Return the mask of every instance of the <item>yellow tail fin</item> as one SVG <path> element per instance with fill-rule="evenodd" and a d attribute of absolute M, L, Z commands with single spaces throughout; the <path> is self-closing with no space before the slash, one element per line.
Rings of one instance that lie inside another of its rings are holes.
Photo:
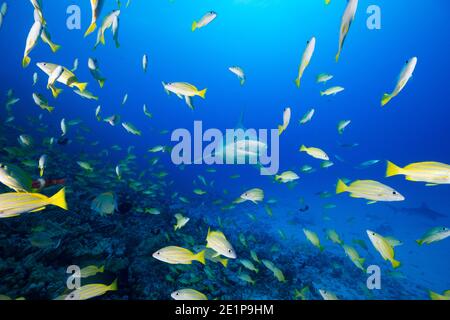
<path fill-rule="evenodd" d="M 295 85 L 296 83 L 297 88 L 300 88 L 300 79 L 299 78 L 295 80 Z"/>
<path fill-rule="evenodd" d="M 89 83 L 84 83 L 74 82 L 73 85 L 74 86 L 78 88 L 81 92 L 84 92 L 85 91 L 88 84 Z"/>
<path fill-rule="evenodd" d="M 337 183 L 336 190 L 336 194 L 340 194 L 346 192 L 348 190 L 348 186 L 341 180 L 339 179 Z"/>
<path fill-rule="evenodd" d="M 196 30 L 197 28 L 197 23 L 195 20 L 192 24 L 192 32 Z"/>
<path fill-rule="evenodd" d="M 52 85 L 53 86 L 48 87 L 51 89 L 53 97 L 56 98 L 60 95 L 63 90 L 61 89 L 59 89 Z"/>
<path fill-rule="evenodd" d="M 391 162 L 389 161 L 387 161 L 387 164 L 386 177 L 389 177 L 401 174 L 402 170 L 402 169 Z"/>
<path fill-rule="evenodd" d="M 305 152 L 303 151 L 307 151 L 307 149 L 305 145 L 302 145 L 300 149 L 300 151 Z"/>
<path fill-rule="evenodd" d="M 401 264 L 400 262 L 396 260 L 392 260 L 392 266 L 394 269 L 399 267 Z"/>
<path fill-rule="evenodd" d="M 32 59 L 27 56 L 26 55 L 23 59 L 22 64 L 23 68 L 25 68 L 30 64 L 31 60 Z"/>
<path fill-rule="evenodd" d="M 420 240 L 416 240 L 416 242 L 418 245 L 422 245 L 423 244 L 423 240 L 419 239 Z"/>
<path fill-rule="evenodd" d="M 97 27 L 96 22 L 95 22 L 91 23 L 91 24 L 87 30 L 84 35 L 84 37 L 86 37 L 94 31 L 95 31 L 95 30 Z"/>
<path fill-rule="evenodd" d="M 42 177 L 44 173 L 44 168 L 40 168 L 40 177 Z"/>
<path fill-rule="evenodd" d="M 48 106 L 45 107 L 45 108 L 48 112 L 52 112 L 54 109 L 54 107 Z"/>
<path fill-rule="evenodd" d="M 194 260 L 196 260 L 200 262 L 205 265 L 205 250 L 204 250 L 200 252 L 196 254 L 195 253 Z"/>
<path fill-rule="evenodd" d="M 56 53 L 61 47 L 62 46 L 58 45 L 52 43 L 50 44 L 49 44 L 51 49 L 53 53 Z"/>
<path fill-rule="evenodd" d="M 65 195 L 65 188 L 62 188 L 61 190 L 52 197 L 50 199 L 50 204 L 57 206 L 65 210 L 68 210 L 68 206 L 66 202 Z"/>
<path fill-rule="evenodd" d="M 341 51 L 340 49 L 338 52 L 339 53 L 337 53 L 335 58 L 336 62 L 338 62 L 340 57 Z"/>
<path fill-rule="evenodd" d="M 104 265 L 99 268 L 99 272 L 103 273 L 105 269 L 105 266 Z"/>
<path fill-rule="evenodd" d="M 284 132 L 285 128 L 281 125 L 279 125 L 278 128 L 278 132 L 279 136 Z"/>
<path fill-rule="evenodd" d="M 106 81 L 106 79 L 101 79 L 99 80 L 98 81 L 101 89 L 102 88 L 103 88 Z"/>
<path fill-rule="evenodd" d="M 382 98 L 381 105 L 381 106 L 385 106 L 388 102 L 389 103 L 392 98 L 392 96 L 388 94 L 384 94 Z"/>
<path fill-rule="evenodd" d="M 202 98 L 205 99 L 205 95 L 206 95 L 207 88 L 206 88 L 203 90 L 199 91 L 198 95 Z"/>
<path fill-rule="evenodd" d="M 118 286 L 117 284 L 118 280 L 117 277 L 109 287 L 109 290 L 112 291 L 116 291 L 118 290 Z"/>

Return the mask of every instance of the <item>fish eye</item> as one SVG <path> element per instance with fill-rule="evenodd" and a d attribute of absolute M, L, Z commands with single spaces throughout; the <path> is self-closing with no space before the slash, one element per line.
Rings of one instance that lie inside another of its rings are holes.
<path fill-rule="evenodd" d="M 230 249 L 227 250 L 229 251 L 227 252 L 232 253 L 232 250 Z"/>
<path fill-rule="evenodd" d="M 393 191 L 393 195 L 397 195 L 397 192 L 395 191 Z"/>
<path fill-rule="evenodd" d="M 160 255 L 160 252 L 157 252 L 157 255 Z"/>

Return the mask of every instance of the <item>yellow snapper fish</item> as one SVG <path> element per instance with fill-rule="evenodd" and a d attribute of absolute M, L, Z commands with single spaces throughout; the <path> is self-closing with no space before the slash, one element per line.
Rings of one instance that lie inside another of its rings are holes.
<path fill-rule="evenodd" d="M 77 164 L 83 169 L 90 172 L 93 172 L 94 169 L 93 168 L 88 162 L 81 161 L 77 161 Z"/>
<path fill-rule="evenodd" d="M 113 192 L 107 192 L 101 194 L 94 199 L 91 204 L 91 210 L 95 211 L 96 212 L 102 216 L 105 216 L 113 214 L 118 209 L 117 202 L 116 200 Z"/>
<path fill-rule="evenodd" d="M 99 98 L 92 93 L 87 90 L 82 91 L 76 90 L 74 90 L 74 94 L 75 93 L 83 98 L 90 100 L 98 100 Z"/>
<path fill-rule="evenodd" d="M 228 258 L 232 259 L 236 259 L 236 253 L 234 249 L 225 236 L 221 231 L 211 231 L 209 228 L 206 240 L 208 242 L 207 243 L 206 247 L 212 249 L 217 252 L 217 255 L 222 255 Z"/>
<path fill-rule="evenodd" d="M 322 150 L 318 148 L 310 147 L 309 148 L 304 145 L 302 145 L 300 149 L 301 152 L 305 152 L 312 157 L 317 159 L 324 160 L 329 160 L 329 156 Z"/>
<path fill-rule="evenodd" d="M 302 79 L 305 70 L 308 66 L 314 53 L 316 41 L 315 37 L 312 37 L 308 42 L 307 40 L 307 45 L 302 57 L 301 63 L 300 65 L 297 79 L 295 81 L 297 88 L 300 88 L 301 79 Z"/>
<path fill-rule="evenodd" d="M 30 176 L 23 170 L 17 166 L 8 164 L 0 163 L 0 183 L 2 183 L 9 188 L 17 192 L 30 192 L 32 189 L 32 180 Z"/>
<path fill-rule="evenodd" d="M 60 191 L 50 198 L 44 195 L 36 193 L 8 193 L 0 194 L 0 218 L 7 218 L 19 216 L 21 214 L 31 212 L 36 212 L 44 210 L 47 206 L 51 205 L 59 207 L 65 210 L 68 210 L 68 208 L 65 197 L 65 188 L 60 190 Z"/>
<path fill-rule="evenodd" d="M 336 55 L 336 62 L 338 62 L 345 41 L 351 26 L 355 18 L 355 16 L 357 9 L 358 4 L 358 0 L 348 0 L 346 8 L 342 17 L 340 29 L 339 42 L 339 46 L 338 51 Z"/>
<path fill-rule="evenodd" d="M 393 92 L 389 94 L 387 93 L 384 94 L 381 101 L 381 106 L 384 106 L 389 103 L 391 99 L 397 96 L 404 88 L 412 76 L 417 64 L 417 57 L 414 57 L 407 61 L 403 69 L 400 74 L 395 88 Z"/>
<path fill-rule="evenodd" d="M 339 300 L 335 294 L 329 291 L 321 289 L 319 289 L 319 292 L 323 299 L 326 300 Z"/>
<path fill-rule="evenodd" d="M 147 54 L 144 54 L 142 60 L 142 67 L 145 74 L 147 72 L 148 62 L 148 58 Z"/>
<path fill-rule="evenodd" d="M 352 183 L 348 186 L 340 179 L 337 184 L 336 190 L 336 194 L 340 194 L 345 192 L 349 192 L 351 197 L 356 198 L 361 198 L 369 200 L 369 204 L 374 203 L 380 201 L 387 202 L 404 201 L 405 197 L 395 190 L 390 187 L 373 180 L 358 180 Z"/>
<path fill-rule="evenodd" d="M 134 125 L 128 122 L 123 122 L 122 125 L 123 128 L 128 132 L 134 135 L 141 136 L 141 131 L 137 129 Z"/>
<path fill-rule="evenodd" d="M 195 21 L 192 24 L 191 30 L 192 28 L 192 32 L 196 30 L 204 27 L 210 23 L 217 17 L 217 13 L 213 11 L 211 11 L 207 13 L 198 21 L 199 22 Z"/>
<path fill-rule="evenodd" d="M 109 291 L 118 291 L 117 280 L 116 278 L 110 285 L 100 284 L 91 284 L 85 285 L 73 291 L 66 296 L 64 300 L 86 300 L 106 294 Z"/>
<path fill-rule="evenodd" d="M 380 254 L 384 260 L 389 260 L 391 263 L 393 268 L 397 268 L 400 266 L 400 262 L 396 260 L 395 261 L 394 255 L 395 255 L 393 247 L 392 247 L 386 239 L 382 236 L 370 230 L 366 230 L 370 240 L 375 248 Z"/>
<path fill-rule="evenodd" d="M 182 228 L 189 222 L 190 218 L 186 217 L 185 217 L 181 214 L 175 214 L 176 221 L 177 221 L 175 225 L 174 226 L 174 231 L 175 231 Z"/>
<path fill-rule="evenodd" d="M 80 91 L 84 91 L 87 87 L 87 83 L 83 83 L 79 81 L 75 75 L 69 70 L 63 66 L 63 70 L 62 74 L 58 77 L 56 81 L 63 84 L 68 86 L 71 88 L 75 87 L 79 89 Z M 41 63 L 37 63 L 37 66 L 45 73 L 50 77 L 53 73 L 58 67 L 58 65 L 50 63 L 42 62 Z"/>
<path fill-rule="evenodd" d="M 244 85 L 245 81 L 246 81 L 246 77 L 244 72 L 242 68 L 237 66 L 231 66 L 233 67 L 229 67 L 229 71 L 236 75 L 240 81 L 240 84 L 243 85 Z"/>
<path fill-rule="evenodd" d="M 105 45 L 105 33 L 107 29 L 112 28 L 113 36 L 115 38 L 114 34 L 116 34 L 117 36 L 118 21 L 120 14 L 120 10 L 114 10 L 104 18 L 100 27 L 97 34 L 97 40 L 94 49 L 98 47 L 99 44 Z M 118 46 L 117 38 L 116 40 L 116 46 Z M 116 29 L 115 31 L 114 33 L 114 29 Z"/>
<path fill-rule="evenodd" d="M 195 254 L 189 250 L 181 247 L 175 246 L 169 246 L 154 252 L 152 256 L 156 259 L 166 263 L 173 264 L 192 264 L 192 261 L 197 261 L 205 265 L 205 249 Z"/>
<path fill-rule="evenodd" d="M 288 106 L 288 108 L 285 108 L 283 114 L 283 124 L 278 126 L 278 134 L 281 135 L 287 128 L 290 122 L 291 116 L 291 110 Z"/>
<path fill-rule="evenodd" d="M 344 243 L 342 239 L 339 236 L 335 230 L 328 229 L 327 231 L 326 229 L 327 238 L 331 241 L 336 244 L 343 245 Z"/>
<path fill-rule="evenodd" d="M 319 83 L 325 83 L 331 80 L 334 76 L 329 74 L 323 73 L 322 73 L 318 75 L 316 80 L 318 84 Z"/>
<path fill-rule="evenodd" d="M 80 277 L 83 278 L 87 278 L 95 275 L 99 273 L 103 273 L 105 268 L 104 266 L 99 267 L 94 265 L 89 265 L 91 266 L 84 267 L 84 268 L 80 270 Z"/>
<path fill-rule="evenodd" d="M 175 291 L 171 293 L 171 297 L 175 300 L 208 300 L 207 296 L 204 294 L 196 290 L 187 288 L 186 289 L 182 289 Z"/>
<path fill-rule="evenodd" d="M 295 172 L 291 171 L 286 171 L 279 175 L 277 175 L 275 176 L 275 180 L 283 183 L 288 183 L 299 179 L 299 177 Z"/>
<path fill-rule="evenodd" d="M 101 74 L 98 63 L 97 59 L 91 58 L 89 58 L 88 61 L 88 67 L 91 74 L 94 78 L 94 79 L 98 81 L 100 88 L 104 88 L 103 87 L 106 81 L 106 77 L 105 79 Z"/>
<path fill-rule="evenodd" d="M 186 97 L 190 97 L 199 96 L 204 99 L 205 99 L 205 95 L 207 90 L 206 88 L 202 90 L 199 91 L 196 87 L 188 83 L 184 82 L 164 83 L 163 81 L 163 87 L 167 94 L 173 93 L 177 95 L 177 96 L 181 98 Z"/>
<path fill-rule="evenodd" d="M 405 175 L 407 181 L 425 182 L 429 185 L 450 184 L 450 165 L 442 163 L 436 162 L 423 162 L 413 163 L 403 168 L 397 166 L 391 162 L 388 161 L 387 164 L 386 177 L 391 177 L 397 175 Z"/>
<path fill-rule="evenodd" d="M 351 123 L 351 120 L 344 120 L 339 122 L 337 127 L 338 129 L 338 133 L 342 135 L 347 126 Z"/>
<path fill-rule="evenodd" d="M 440 241 L 448 237 L 450 237 L 450 229 L 446 227 L 434 227 L 429 230 L 423 235 L 421 239 L 416 240 L 416 241 L 419 245 L 426 244 L 430 244 L 434 242 Z"/>
<path fill-rule="evenodd" d="M 94 32 L 97 27 L 97 21 L 100 15 L 104 2 L 103 0 L 90 0 L 92 15 L 91 23 L 84 35 L 84 37 L 86 37 L 93 32 Z"/>
<path fill-rule="evenodd" d="M 258 188 L 254 188 L 243 193 L 239 198 L 245 201 L 250 201 L 256 204 L 264 199 L 264 192 L 263 190 Z"/>
<path fill-rule="evenodd" d="M 44 171 L 46 166 L 47 158 L 47 157 L 45 154 L 43 155 L 39 158 L 38 164 L 38 168 L 40 172 L 40 176 L 41 178 L 44 174 Z"/>
<path fill-rule="evenodd" d="M 255 285 L 256 281 L 252 279 L 250 275 L 246 273 L 240 273 L 238 276 L 238 278 L 245 282 L 252 284 L 250 285 Z"/>
<path fill-rule="evenodd" d="M 253 261 L 257 262 L 258 264 L 261 263 L 261 262 L 258 257 L 256 252 L 252 250 L 250 252 L 251 258 L 252 256 Z"/>
<path fill-rule="evenodd" d="M 316 247 L 320 249 L 321 252 L 322 250 L 323 252 L 324 248 L 320 243 L 320 241 L 318 235 L 314 232 L 304 228 L 303 231 L 307 239 Z"/>
<path fill-rule="evenodd" d="M 283 273 L 279 268 L 276 267 L 272 270 L 275 277 L 280 282 L 284 282 L 282 283 L 286 282 L 286 281 L 285 277 Z"/>
<path fill-rule="evenodd" d="M 30 30 L 27 37 L 26 42 L 23 59 L 22 64 L 23 68 L 25 68 L 30 64 L 31 60 L 32 59 L 28 56 L 36 45 L 41 35 L 43 28 L 43 24 L 39 21 L 35 21 Z"/>
<path fill-rule="evenodd" d="M 360 257 L 358 253 L 355 248 L 352 247 L 344 244 L 343 246 L 342 246 L 346 254 L 354 264 L 355 266 L 365 272 L 366 270 L 363 265 L 365 261 L 365 259 Z"/>
<path fill-rule="evenodd" d="M 244 267 L 253 272 L 258 273 L 259 271 L 251 261 L 247 259 L 239 259 L 239 261 Z"/>
<path fill-rule="evenodd" d="M 339 93 L 345 90 L 345 88 L 339 86 L 335 86 L 323 91 L 321 91 L 320 94 L 322 96 L 334 96 Z"/>
<path fill-rule="evenodd" d="M 49 106 L 48 101 L 43 95 L 35 93 L 33 93 L 32 96 L 33 100 L 37 106 L 39 106 L 41 109 L 46 110 L 51 113 L 54 109 L 54 107 Z"/>
<path fill-rule="evenodd" d="M 315 109 L 312 109 L 310 110 L 304 115 L 300 121 L 300 125 L 301 123 L 302 125 L 307 123 L 311 121 L 315 113 Z"/>

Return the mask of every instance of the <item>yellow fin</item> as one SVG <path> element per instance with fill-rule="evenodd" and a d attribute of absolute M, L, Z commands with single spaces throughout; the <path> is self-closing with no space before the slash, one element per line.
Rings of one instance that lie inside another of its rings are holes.
<path fill-rule="evenodd" d="M 392 98 L 392 96 L 388 94 L 384 94 L 382 98 L 381 105 L 381 106 L 385 106 L 388 102 L 389 103 Z"/>
<path fill-rule="evenodd" d="M 26 55 L 23 59 L 22 64 L 23 68 L 25 68 L 30 64 L 31 60 L 31 58 L 27 56 Z"/>
<path fill-rule="evenodd" d="M 295 83 L 298 89 L 299 87 L 300 89 L 300 80 L 298 77 L 295 81 Z"/>
<path fill-rule="evenodd" d="M 197 28 L 197 23 L 195 20 L 192 24 L 192 29 L 191 27 L 192 31 L 192 32 L 196 30 Z"/>
<path fill-rule="evenodd" d="M 203 250 L 198 253 L 194 255 L 194 259 L 192 259 L 200 262 L 205 265 L 205 250 Z"/>
<path fill-rule="evenodd" d="M 88 84 L 89 83 L 83 83 L 75 82 L 71 85 L 76 87 L 82 92 L 84 92 L 85 91 Z"/>
<path fill-rule="evenodd" d="M 391 260 L 392 266 L 394 269 L 399 267 L 401 264 L 400 262 L 396 260 L 392 260 L 392 262 Z"/>
<path fill-rule="evenodd" d="M 206 95 L 207 88 L 205 88 L 205 89 L 198 92 L 198 94 L 201 98 L 205 99 L 205 95 Z"/>
<path fill-rule="evenodd" d="M 391 162 L 389 161 L 387 161 L 386 177 L 389 177 L 401 174 L 401 171 L 402 169 Z"/>
<path fill-rule="evenodd" d="M 108 287 L 110 291 L 116 291 L 118 290 L 118 286 L 117 284 L 118 280 L 117 277 L 109 287 Z"/>
<path fill-rule="evenodd" d="M 348 191 L 348 187 L 343 181 L 339 179 L 336 187 L 336 194 L 340 194 L 344 192 Z"/>
<path fill-rule="evenodd" d="M 95 30 L 97 27 L 96 22 L 95 22 L 91 23 L 91 24 L 87 30 L 84 35 L 84 37 L 86 37 L 94 31 L 95 31 Z"/>
<path fill-rule="evenodd" d="M 61 190 L 52 197 L 49 199 L 50 203 L 51 204 L 59 207 L 65 210 L 68 210 L 68 208 L 65 197 L 65 188 L 62 188 Z"/>

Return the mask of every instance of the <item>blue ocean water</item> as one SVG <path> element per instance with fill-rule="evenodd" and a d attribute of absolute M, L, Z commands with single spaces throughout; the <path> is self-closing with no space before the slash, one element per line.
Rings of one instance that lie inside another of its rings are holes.
<path fill-rule="evenodd" d="M 49 152 L 48 171 L 67 179 L 69 214 L 41 212 L 32 217 L 30 228 L 49 218 L 65 230 L 76 218 L 93 227 L 85 241 L 99 243 L 104 238 L 115 245 L 98 253 L 78 255 L 63 247 L 71 241 L 64 241 L 54 250 L 23 246 L 10 253 L 7 237 L 0 238 L 0 260 L 17 264 L 28 257 L 44 273 L 52 270 L 53 277 L 43 281 L 6 267 L 0 268 L 1 274 L 10 280 L 0 284 L 0 294 L 30 298 L 54 298 L 64 292 L 66 265 L 116 260 L 110 278 L 119 277 L 119 290 L 103 298 L 170 299 L 170 293 L 182 287 L 197 288 L 210 298 L 239 299 L 293 299 L 293 290 L 309 286 L 312 299 L 320 299 L 318 289 L 325 288 L 343 299 L 428 299 L 428 290 L 440 293 L 450 289 L 449 239 L 420 247 L 415 243 L 429 228 L 450 225 L 447 185 L 429 187 L 397 177 L 385 178 L 386 159 L 402 166 L 421 161 L 450 162 L 448 135 L 449 99 L 445 89 L 450 53 L 447 37 L 448 3 L 442 0 L 424 1 L 361 1 L 339 61 L 335 63 L 340 23 L 347 1 L 332 0 L 328 6 L 322 1 L 268 0 L 142 1 L 121 2 L 119 48 L 115 47 L 110 30 L 106 31 L 106 45 L 93 50 L 96 34 L 83 38 L 91 17 L 89 1 L 43 0 L 43 9 L 52 40 L 63 47 L 55 54 L 41 40 L 30 54 L 32 61 L 28 68 L 21 67 L 26 38 L 33 21 L 33 8 L 29 1 L 10 1 L 0 30 L 1 52 L 0 92 L 12 89 L 19 100 L 9 113 L 1 109 L 2 124 L 12 114 L 15 119 L 2 127 L 2 147 L 20 147 L 16 138 L 24 132 L 34 138 L 35 146 L 29 155 L 13 157 L 2 151 L 3 158 L 19 166 L 30 155 L 37 161 L 41 153 Z M 215 166 L 216 173 L 206 172 L 207 166 L 174 166 L 169 153 L 151 154 L 146 150 L 157 145 L 173 146 L 169 133 L 178 128 L 193 129 L 194 121 L 202 121 L 204 128 L 235 128 L 241 116 L 246 128 L 276 129 L 282 122 L 283 111 L 288 106 L 292 111 L 291 123 L 280 139 L 280 172 L 294 170 L 301 178 L 293 185 L 274 183 L 273 177 L 264 177 L 252 166 Z M 150 256 L 152 252 L 169 245 L 189 246 L 191 236 L 195 245 L 204 245 L 208 227 L 223 231 L 241 259 L 250 259 L 249 249 L 257 250 L 259 258 L 271 260 L 286 274 L 287 283 L 280 283 L 261 264 L 259 273 L 251 274 L 257 284 L 250 286 L 235 278 L 244 268 L 236 261 L 231 261 L 227 270 L 214 266 L 213 277 L 206 275 L 199 266 L 174 271 Z M 364 200 L 333 194 L 338 178 L 377 180 L 399 190 L 406 198 L 404 202 L 367 204 Z M 61 96 L 54 100 L 47 88 L 47 76 L 35 66 L 37 62 L 49 62 L 71 68 L 76 57 L 80 64 L 75 73 L 80 82 L 89 82 L 88 90 L 99 97 L 98 101 L 85 100 L 64 86 Z M 341 248 L 326 239 L 325 229 L 335 229 L 346 243 L 363 239 L 368 249 L 353 244 L 368 265 L 379 265 L 382 270 L 382 289 L 370 292 L 362 289 L 368 276 L 353 265 Z M 119 193 L 134 207 L 126 214 L 118 213 L 104 219 L 89 209 L 92 198 L 107 190 Z M 395 276 L 389 262 L 384 262 L 365 234 L 367 229 L 400 239 L 404 244 L 395 248 L 396 257 L 402 264 Z M 206 99 L 194 98 L 194 112 L 174 95 L 167 96 L 161 83 L 185 81 L 207 90 Z M 383 93 L 393 91 L 399 73 L 407 60 L 415 56 L 419 59 L 414 74 L 402 92 L 385 107 L 379 106 Z M 223 208 L 251 188 L 263 188 L 266 200 L 275 199 L 272 218 L 267 214 L 264 204 L 242 203 L 227 211 Z M 69 128 L 69 144 L 51 149 L 40 142 L 44 137 L 60 137 L 60 121 L 80 119 L 83 125 Z M 142 131 L 141 137 L 129 134 L 120 125 L 113 127 L 95 118 L 95 109 L 99 104 L 104 118 L 116 113 Z M 316 49 L 298 90 L 294 82 L 306 43 L 312 36 L 316 37 Z M 298 151 L 302 144 L 325 149 L 335 165 L 327 169 L 320 168 L 321 162 Z M 0 220 L 0 230 L 6 229 L 11 237 L 25 241 L 20 218 Z M 74 3 L 81 8 L 81 30 L 69 30 L 66 25 L 68 7 Z M 121 182 L 112 178 L 116 164 L 126 158 L 131 145 L 135 156 Z M 89 72 L 87 59 L 94 56 L 107 80 L 104 88 L 100 88 Z M 370 4 L 381 8 L 381 30 L 370 30 L 366 24 Z M 191 24 L 213 9 L 218 17 L 204 28 L 191 32 Z M 45 95 L 55 110 L 50 113 L 37 107 L 31 98 L 34 91 Z M 326 251 L 320 252 L 306 240 L 302 228 L 316 231 Z M 192 219 L 177 235 L 173 232 L 174 214 L 181 211 Z M 332 97 L 321 97 L 319 92 L 333 85 L 343 86 L 346 90 Z M 243 67 L 247 82 L 242 86 L 228 68 L 235 65 Z M 190 275 L 199 281 L 175 282 L 166 279 L 171 273 Z M 138 208 L 164 207 L 159 217 L 134 211 Z M 75 161 L 94 162 L 94 174 L 85 174 Z M 310 124 L 300 125 L 298 121 L 311 108 L 317 110 Z M 96 224 L 119 225 L 122 231 L 96 231 Z M 335 77 L 325 85 L 315 82 L 319 73 L 329 73 Z M 352 120 L 342 136 L 338 134 L 337 125 L 340 120 Z M 370 168 L 356 169 L 357 164 L 373 159 L 382 160 Z M 117 7 L 116 1 L 108 1 L 102 11 L 102 17 Z M 144 53 L 149 57 L 148 71 L 144 74 L 141 64 Z M 426 207 L 447 217 L 433 219 L 427 214 Z M 304 174 L 299 168 L 310 164 L 316 172 Z M 157 188 L 157 195 L 147 198 L 143 191 Z M 150 120 L 142 111 L 144 103 L 154 116 Z M 148 162 L 154 155 L 160 158 L 156 168 Z M 324 191 L 332 192 L 332 197 L 324 199 L 317 194 Z M 240 234 L 249 239 L 247 248 L 239 241 Z M 195 188 L 205 189 L 206 195 L 193 194 Z M 154 172 L 168 172 L 165 178 L 155 177 Z M 34 87 L 32 78 L 36 71 L 40 80 Z M 202 185 L 197 175 L 205 176 L 208 186 Z M 131 186 L 136 180 L 142 184 L 137 190 Z M 190 203 L 180 202 L 179 195 L 188 198 Z M 122 147 L 122 151 L 112 151 L 113 144 Z M 129 98 L 125 105 L 121 105 L 125 93 Z M 157 236 L 147 231 L 158 227 Z M 83 240 L 85 233 L 71 235 Z M 37 169 L 29 169 L 36 179 Z M 24 286 L 8 286 L 16 281 Z M 355 143 L 355 147 L 341 146 Z"/>

